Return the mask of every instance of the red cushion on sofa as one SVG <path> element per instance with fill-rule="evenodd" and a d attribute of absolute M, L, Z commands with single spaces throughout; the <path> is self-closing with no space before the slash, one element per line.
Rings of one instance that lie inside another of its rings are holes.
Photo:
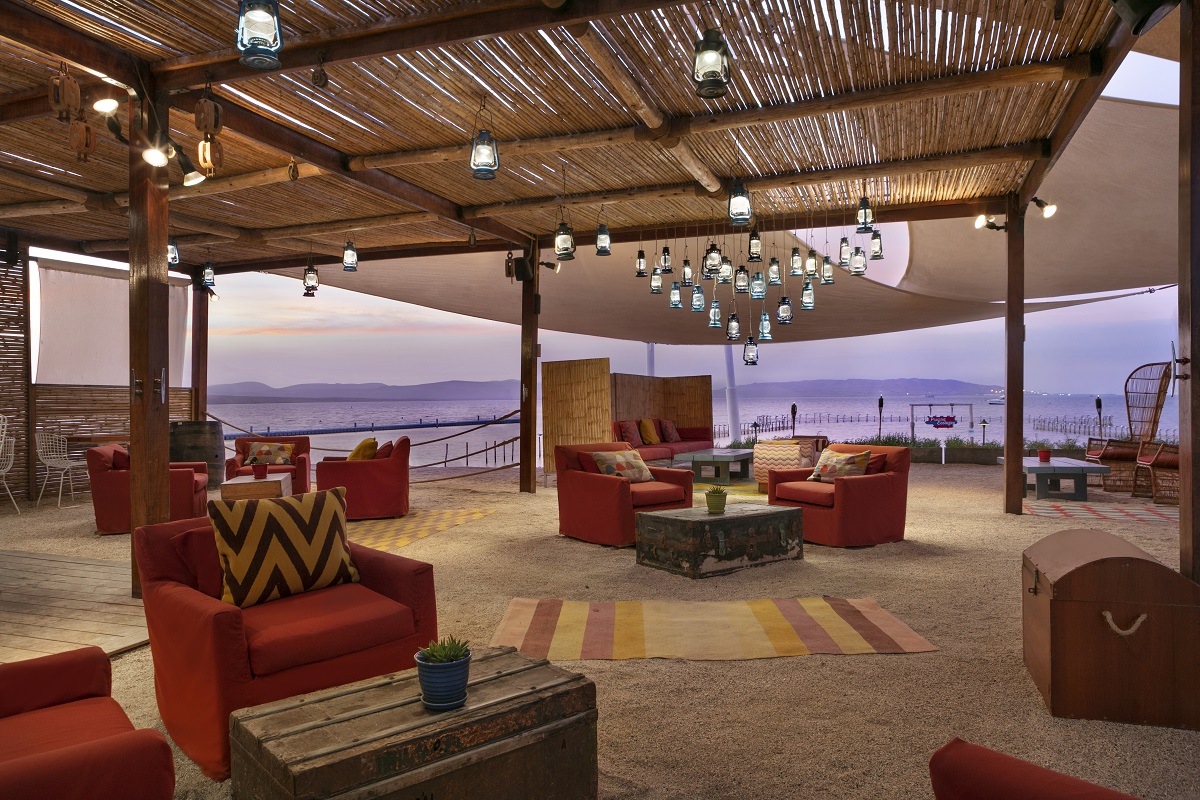
<path fill-rule="evenodd" d="M 116 470 L 130 470 L 130 457 L 127 451 L 123 448 L 119 446 L 115 446 L 113 450 L 112 459 L 112 468 Z"/>
<path fill-rule="evenodd" d="M 673 421 L 664 419 L 658 422 L 661 432 L 660 438 L 663 443 L 674 443 L 681 442 L 682 439 Z"/>
<path fill-rule="evenodd" d="M 1130 796 L 955 738 L 934 753 L 929 764 L 931 783 L 936 800 L 1009 800 L 1013 798 L 1026 800 L 1135 800 Z"/>
<path fill-rule="evenodd" d="M 626 420 L 617 422 L 619 439 L 630 444 L 635 448 L 639 447 L 643 445 L 643 441 L 640 434 L 639 423 L 637 420 Z"/>
<path fill-rule="evenodd" d="M 630 483 L 630 489 L 632 504 L 635 507 L 664 504 L 685 500 L 685 489 L 681 486 L 660 481 L 647 481 L 639 483 Z"/>
<path fill-rule="evenodd" d="M 597 474 L 601 474 L 599 467 L 591 454 L 586 452 L 578 452 L 577 457 L 582 471 Z"/>
<path fill-rule="evenodd" d="M 188 530 L 171 537 L 171 543 L 177 553 L 192 574 L 197 589 L 210 597 L 220 598 L 223 590 L 223 579 L 218 553 L 215 542 L 215 532 L 211 526 Z"/>
<path fill-rule="evenodd" d="M 882 473 L 885 470 L 887 455 L 882 453 L 878 454 L 873 454 L 869 459 L 865 471 L 866 475 Z"/>
<path fill-rule="evenodd" d="M 243 609 L 243 619 L 252 673 L 261 676 L 362 651 L 413 635 L 415 631 L 412 610 L 359 584 L 343 584 L 325 589 L 307 592 Z"/>
<path fill-rule="evenodd" d="M 830 507 L 834 506 L 835 488 L 835 483 L 809 481 L 793 481 L 777 484 L 776 489 L 776 497 L 783 499 Z"/>
<path fill-rule="evenodd" d="M 389 441 L 378 447 L 374 456 L 374 459 L 384 459 L 390 457 L 394 449 L 394 442 Z"/>
<path fill-rule="evenodd" d="M 0 752 L 0 762 L 59 749 L 64 747 L 114 736 L 134 729 L 118 703 L 109 697 L 93 697 L 30 711 L 17 715 L 0 718 L 0 741 L 5 742 Z M 18 691 L 20 687 L 6 687 Z"/>

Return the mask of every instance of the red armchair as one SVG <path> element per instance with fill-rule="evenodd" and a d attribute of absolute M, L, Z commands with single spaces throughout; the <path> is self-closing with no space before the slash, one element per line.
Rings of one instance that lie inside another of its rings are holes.
<path fill-rule="evenodd" d="M 936 800 L 1080 800 L 1136 800 L 1129 796 L 956 738 L 935 752 L 929 763 L 930 778 Z"/>
<path fill-rule="evenodd" d="M 635 545 L 634 512 L 692 507 L 693 503 L 693 473 L 689 470 L 649 467 L 655 481 L 632 484 L 628 478 L 585 471 L 579 460 L 578 453 L 632 450 L 631 444 L 624 442 L 607 442 L 592 444 L 555 446 L 555 461 L 557 481 L 560 534 L 594 543 L 617 546 Z"/>
<path fill-rule="evenodd" d="M 111 667 L 108 657 L 98 646 L 0 665 L 0 798 L 53 798 L 63 800 L 169 800 L 173 794 L 175 781 L 172 751 L 161 733 L 147 729 L 135 730 L 119 705 L 111 697 Z"/>
<path fill-rule="evenodd" d="M 877 472 L 870 464 L 866 475 L 836 478 L 833 483 L 807 481 L 814 469 L 769 470 L 768 475 L 768 502 L 772 505 L 799 507 L 803 509 L 804 541 L 833 546 L 864 546 L 903 540 L 904 534 L 911 449 L 905 447 L 829 444 L 825 449 L 840 453 L 859 453 L 869 449 L 874 460 L 881 455 L 886 457 Z"/>
<path fill-rule="evenodd" d="M 222 579 L 212 527 L 207 517 L 139 527 L 134 533 L 134 547 L 143 589 L 143 600 L 154 668 L 156 698 L 164 725 L 178 746 L 214 781 L 229 777 L 229 715 L 234 710 L 413 667 L 415 651 L 437 637 L 433 571 L 429 564 L 350 543 L 351 554 L 360 574 L 360 581 L 296 595 L 243 609 L 220 600 Z"/>
<path fill-rule="evenodd" d="M 347 519 L 374 519 L 403 516 L 409 512 L 409 472 L 410 440 L 406 436 L 396 440 L 389 457 L 349 462 L 343 457 L 327 457 L 316 464 L 317 487 L 325 489 L 341 486 L 346 488 Z"/>
<path fill-rule="evenodd" d="M 235 455 L 226 461 L 226 481 L 238 476 L 251 475 L 253 471 L 250 465 L 245 464 L 251 443 L 262 442 L 290 443 L 294 445 L 291 455 L 292 463 L 288 465 L 268 465 L 268 473 L 288 472 L 292 478 L 292 494 L 302 494 L 310 491 L 310 440 L 308 436 L 276 436 L 268 434 L 234 438 Z"/>
<path fill-rule="evenodd" d="M 85 454 L 97 530 L 101 534 L 129 533 L 130 529 L 130 474 L 128 453 L 118 445 L 105 445 L 89 449 Z M 170 520 L 191 518 L 205 513 L 207 498 L 208 466 L 203 462 L 174 462 L 169 465 Z"/>

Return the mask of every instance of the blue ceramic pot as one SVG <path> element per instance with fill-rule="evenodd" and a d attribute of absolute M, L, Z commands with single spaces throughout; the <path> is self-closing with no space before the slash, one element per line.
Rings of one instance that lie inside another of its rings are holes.
<path fill-rule="evenodd" d="M 466 700 L 470 661 L 471 657 L 469 652 L 466 658 L 452 662 L 427 662 L 418 651 L 415 659 L 422 696 L 422 701 L 426 708 L 436 711 L 449 710 L 461 707 Z"/>

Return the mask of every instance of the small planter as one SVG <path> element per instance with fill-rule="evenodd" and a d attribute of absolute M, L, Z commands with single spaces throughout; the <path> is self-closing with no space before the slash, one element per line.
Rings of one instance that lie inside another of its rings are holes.
<path fill-rule="evenodd" d="M 1052 451 L 1048 449 L 1040 449 L 1036 451 L 1039 462 L 1048 463 L 1051 459 Z"/>
<path fill-rule="evenodd" d="M 268 472 L 268 464 L 253 464 L 252 469 L 253 477 L 258 480 L 266 479 Z"/>
<path fill-rule="evenodd" d="M 717 494 L 706 492 L 705 496 L 708 512 L 712 514 L 719 514 L 725 511 L 728 494 Z"/>
<path fill-rule="evenodd" d="M 421 652 L 417 653 L 415 659 L 422 696 L 422 702 L 426 708 L 432 711 L 442 711 L 455 709 L 465 705 L 471 656 L 469 650 L 466 658 L 449 662 L 432 662 L 425 659 Z"/>

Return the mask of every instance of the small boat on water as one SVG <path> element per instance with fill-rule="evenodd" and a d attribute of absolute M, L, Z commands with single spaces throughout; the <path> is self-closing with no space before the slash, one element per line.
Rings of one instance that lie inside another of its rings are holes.
<path fill-rule="evenodd" d="M 1004 397 L 995 397 L 993 398 L 989 398 L 987 402 L 990 405 L 1002 405 L 1006 402 Z"/>

